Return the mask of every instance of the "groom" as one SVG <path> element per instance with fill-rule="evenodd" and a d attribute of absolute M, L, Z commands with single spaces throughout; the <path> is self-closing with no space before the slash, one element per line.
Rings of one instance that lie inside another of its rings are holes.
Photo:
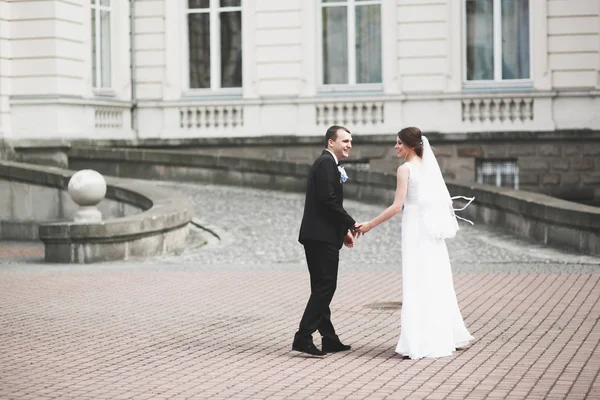
<path fill-rule="evenodd" d="M 330 318 L 331 312 L 329 307 L 336 289 L 339 257 L 339 251 L 343 244 L 350 248 L 354 246 L 353 230 L 356 221 L 343 209 L 343 191 L 342 182 L 347 179 L 346 173 L 338 164 L 339 160 L 347 158 L 351 147 L 352 136 L 347 128 L 333 125 L 327 131 L 325 137 L 326 148 L 313 164 L 308 176 L 304 212 L 298 241 L 304 246 L 310 276 L 311 294 L 293 342 L 292 349 L 312 355 L 321 356 L 327 353 L 350 350 L 351 346 L 343 344 L 336 334 Z M 322 351 L 313 344 L 312 334 L 317 329 L 322 336 Z"/>

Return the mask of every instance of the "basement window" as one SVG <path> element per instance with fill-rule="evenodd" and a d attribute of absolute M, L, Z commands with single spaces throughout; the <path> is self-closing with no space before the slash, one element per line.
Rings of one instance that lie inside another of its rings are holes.
<path fill-rule="evenodd" d="M 517 162 L 515 159 L 505 160 L 507 159 L 501 160 L 478 159 L 476 162 L 476 183 L 494 185 L 500 187 L 508 187 L 518 189 L 519 187 L 519 172 Z"/>

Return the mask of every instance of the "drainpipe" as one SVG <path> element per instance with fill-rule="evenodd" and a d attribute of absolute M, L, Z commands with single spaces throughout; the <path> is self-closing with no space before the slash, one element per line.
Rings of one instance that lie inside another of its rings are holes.
<path fill-rule="evenodd" d="M 130 81 L 131 93 L 131 106 L 130 110 L 131 120 L 131 127 L 134 132 L 136 141 L 139 137 L 137 127 L 137 105 L 136 92 L 135 69 L 136 64 L 135 61 L 135 27 L 134 6 L 135 0 L 130 0 L 130 75 L 131 83 Z"/>

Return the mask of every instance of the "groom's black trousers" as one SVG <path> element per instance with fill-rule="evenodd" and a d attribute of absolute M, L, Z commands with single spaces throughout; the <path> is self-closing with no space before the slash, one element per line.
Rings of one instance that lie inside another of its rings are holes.
<path fill-rule="evenodd" d="M 304 241 L 305 253 L 310 274 L 311 294 L 309 299 L 294 340 L 295 343 L 304 342 L 312 342 L 312 333 L 318 330 L 322 336 L 327 337 L 335 341 L 339 340 L 331 321 L 331 313 L 329 307 L 337 286 L 337 281 L 339 258 L 339 248 L 332 244 L 326 242 L 316 241 Z"/>

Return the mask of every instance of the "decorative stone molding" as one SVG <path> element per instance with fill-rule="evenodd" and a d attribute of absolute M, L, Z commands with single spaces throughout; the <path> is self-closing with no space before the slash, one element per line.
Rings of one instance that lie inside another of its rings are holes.
<path fill-rule="evenodd" d="M 370 126 L 376 126 L 384 123 L 384 102 L 338 102 L 333 104 L 316 104 L 316 122 L 317 126 L 327 126 L 335 124 Z"/>
<path fill-rule="evenodd" d="M 123 109 L 114 107 L 95 107 L 95 128 L 106 129 L 123 128 Z"/>
<path fill-rule="evenodd" d="M 239 105 L 224 105 L 222 106 L 188 106 L 179 108 L 180 122 L 180 128 L 185 129 L 200 129 L 223 128 L 231 128 L 242 127 L 244 123 L 243 106 Z"/>
<path fill-rule="evenodd" d="M 522 97 L 499 97 L 497 98 L 467 98 L 462 100 L 462 121 L 468 123 L 476 123 L 517 124 L 534 120 L 534 99 Z"/>

